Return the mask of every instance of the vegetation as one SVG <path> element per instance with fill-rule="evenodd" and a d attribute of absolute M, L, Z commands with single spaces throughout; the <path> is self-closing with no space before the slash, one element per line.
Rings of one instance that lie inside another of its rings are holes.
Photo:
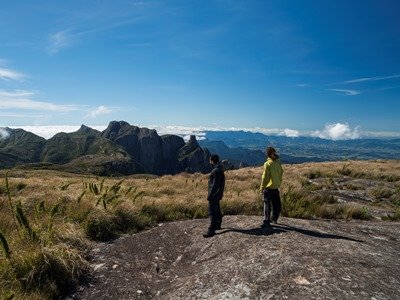
<path fill-rule="evenodd" d="M 110 178 L 79 175 L 46 170 L 14 170 L 0 173 L 0 297 L 9 299 L 16 298 L 41 299 L 46 298 L 57 298 L 69 292 L 77 284 L 91 277 L 91 269 L 87 260 L 92 241 L 109 241 L 122 234 L 136 232 L 163 222 L 186 219 L 207 217 L 207 175 L 182 173 L 174 176 L 141 176 L 137 175 L 121 178 Z M 346 162 L 284 165 L 284 178 L 281 192 L 283 216 L 299 218 L 354 219 L 366 220 L 380 218 L 385 220 L 400 221 L 400 161 L 352 161 Z M 221 205 L 224 214 L 237 214 L 262 215 L 262 204 L 259 186 L 262 168 L 246 168 L 226 172 L 226 191 Z M 362 195 L 360 201 L 342 200 L 340 195 Z"/>

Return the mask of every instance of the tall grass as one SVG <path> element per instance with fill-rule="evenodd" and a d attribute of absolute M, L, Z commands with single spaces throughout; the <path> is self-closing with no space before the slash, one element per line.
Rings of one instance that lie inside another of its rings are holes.
<path fill-rule="evenodd" d="M 116 238 L 123 233 L 133 233 L 153 226 L 160 222 L 207 217 L 207 175 L 185 173 L 172 176 L 142 176 L 138 175 L 121 178 L 104 178 L 92 176 L 82 176 L 44 170 L 30 171 L 12 170 L 0 179 L 0 279 L 0 297 L 4 298 L 12 294 L 17 298 L 31 297 L 40 299 L 60 297 L 81 281 L 90 277 L 91 272 L 86 257 L 93 241 L 108 241 Z M 387 220 L 399 220 L 400 181 L 400 162 L 377 162 L 349 162 L 288 165 L 284 165 L 284 177 L 281 189 L 282 209 L 282 216 L 301 218 L 356 219 L 371 219 L 371 212 L 367 207 L 346 205 L 337 202 L 336 198 L 323 193 L 323 189 L 336 189 L 335 179 L 339 177 L 374 180 L 385 183 L 371 192 L 372 197 L 379 197 L 394 207 L 393 212 L 387 216 Z M 226 172 L 226 189 L 221 205 L 224 215 L 234 214 L 262 215 L 263 204 L 259 190 L 262 168 L 246 168 Z"/>

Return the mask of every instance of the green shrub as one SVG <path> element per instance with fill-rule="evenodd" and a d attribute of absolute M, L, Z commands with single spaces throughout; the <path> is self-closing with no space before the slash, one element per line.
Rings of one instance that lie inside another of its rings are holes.
<path fill-rule="evenodd" d="M 383 217 L 382 220 L 391 221 L 400 221 L 400 208 L 398 208 L 394 213 L 388 214 L 389 215 Z"/>
<path fill-rule="evenodd" d="M 150 225 L 151 225 L 151 219 L 143 215 L 136 213 L 132 212 L 132 211 L 120 208 L 118 208 L 115 212 L 113 219 L 113 221 L 116 225 L 116 229 L 121 232 L 132 232 L 130 231 L 136 232 L 144 229 Z"/>
<path fill-rule="evenodd" d="M 346 163 L 348 164 L 343 165 L 342 169 L 341 169 L 337 172 L 341 175 L 346 176 L 350 176 L 352 174 L 352 170 L 349 168 L 350 164 L 351 163 Z"/>
<path fill-rule="evenodd" d="M 307 199 L 304 194 L 300 192 L 295 192 L 289 191 L 283 194 L 282 199 L 282 215 L 287 217 L 300 218 L 304 218 L 308 219 L 313 217 L 317 206 L 317 202 L 312 200 Z"/>
<path fill-rule="evenodd" d="M 391 196 L 395 194 L 395 190 L 389 188 L 382 186 L 384 187 L 378 187 L 374 188 L 371 190 L 371 194 L 375 197 L 380 199 L 382 198 L 387 199 L 391 197 Z"/>
<path fill-rule="evenodd" d="M 343 212 L 343 207 L 339 205 L 333 204 L 323 204 L 318 208 L 317 213 L 318 216 L 325 219 L 336 219 L 340 218 Z"/>
<path fill-rule="evenodd" d="M 351 219 L 368 220 L 372 219 L 372 217 L 367 207 L 362 207 L 354 205 L 349 205 L 344 208 L 344 217 L 347 219 Z"/>
<path fill-rule="evenodd" d="M 100 216 L 96 218 L 91 218 L 86 222 L 85 227 L 85 233 L 88 238 L 92 240 L 99 241 L 107 241 L 112 240 L 118 237 L 117 231 L 117 227 L 113 220 L 107 216 Z"/>
<path fill-rule="evenodd" d="M 3 264 L 3 270 L 1 278 L 6 288 L 10 290 L 16 288 L 24 293 L 38 293 L 42 295 L 42 298 L 56 299 L 66 295 L 80 282 L 90 276 L 90 268 L 88 264 L 77 252 L 66 247 L 55 249 L 42 248 L 27 252 L 22 253 Z"/>
<path fill-rule="evenodd" d="M 309 171 L 306 175 L 308 179 L 313 179 L 317 178 L 322 177 L 322 175 L 321 171 L 317 170 L 311 170 L 313 171 Z"/>
<path fill-rule="evenodd" d="M 221 209 L 224 215 L 258 215 L 262 214 L 263 210 L 263 201 L 257 199 L 254 201 L 242 201 L 238 200 L 232 201 L 222 201 L 221 204 Z"/>

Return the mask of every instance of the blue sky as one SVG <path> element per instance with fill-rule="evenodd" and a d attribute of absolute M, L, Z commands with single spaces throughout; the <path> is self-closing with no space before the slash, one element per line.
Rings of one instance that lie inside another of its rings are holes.
<path fill-rule="evenodd" d="M 309 0 L 283 1 L 118 1 L 0 1 L 0 126 L 49 128 L 84 124 L 94 126 L 105 126 L 112 120 L 124 120 L 134 125 L 155 127 L 161 131 L 166 128 L 244 128 L 266 132 L 294 135 L 300 134 L 344 138 L 364 136 L 400 136 L 400 19 L 398 15 L 400 4 L 397 0 L 373 1 L 314 1 Z"/>

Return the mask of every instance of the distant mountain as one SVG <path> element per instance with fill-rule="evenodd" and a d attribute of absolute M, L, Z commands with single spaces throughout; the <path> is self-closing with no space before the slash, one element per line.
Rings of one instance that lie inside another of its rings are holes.
<path fill-rule="evenodd" d="M 22 129 L 12 129 L 6 128 L 9 135 L 6 139 L 0 139 L 0 168 L 9 168 L 14 166 L 20 164 L 35 162 L 39 162 L 41 154 L 42 149 L 46 142 L 45 139 L 34 134 L 26 131 Z"/>
<path fill-rule="evenodd" d="M 276 147 L 283 163 L 294 163 L 328 161 L 348 159 L 400 159 L 400 139 L 363 139 L 339 141 L 334 141 L 317 138 L 303 137 L 268 136 L 261 133 L 256 133 L 241 131 L 209 131 L 205 132 L 206 139 L 198 142 L 194 135 L 185 143 L 182 137 L 175 135 L 167 135 L 159 136 L 155 130 L 133 126 L 123 121 L 112 121 L 104 131 L 100 132 L 84 125 L 77 132 L 67 133 L 59 133 L 47 140 L 25 130 L 5 128 L 8 134 L 1 137 L 0 142 L 0 168 L 11 168 L 17 166 L 28 168 L 39 168 L 54 169 L 82 173 L 91 173 L 101 175 L 124 175 L 146 173 L 159 175 L 168 174 L 176 174 L 180 172 L 199 172 L 206 173 L 210 171 L 209 161 L 210 153 L 219 154 L 221 160 L 226 160 L 225 165 L 229 167 L 257 166 L 262 164 L 265 160 L 264 149 L 270 145 Z"/>
<path fill-rule="evenodd" d="M 346 159 L 400 159 L 400 139 L 360 139 L 335 141 L 318 138 L 308 137 L 290 137 L 265 135 L 261 133 L 257 133 L 242 131 L 206 131 L 205 135 L 207 142 L 202 142 L 202 145 L 207 145 L 207 143 L 217 141 L 223 141 L 229 148 L 242 148 L 250 150 L 260 150 L 264 151 L 267 146 L 272 146 L 276 147 L 281 155 L 282 160 L 291 163 L 311 162 L 341 160 Z"/>
<path fill-rule="evenodd" d="M 92 173 L 102 175 L 125 175 L 141 173 L 148 173 L 160 175 L 165 174 L 175 174 L 181 172 L 208 172 L 210 168 L 208 162 L 210 154 L 207 149 L 202 149 L 193 135 L 187 144 L 181 137 L 172 135 L 159 136 L 155 130 L 133 126 L 123 121 L 112 121 L 103 133 L 83 125 L 78 131 L 70 133 L 59 133 L 50 139 L 46 140 L 33 134 L 20 129 L 5 129 L 9 134 L 7 138 L 0 140 L 0 168 L 9 168 L 24 165 L 24 167 L 57 169 L 66 171 Z"/>
<path fill-rule="evenodd" d="M 240 147 L 229 147 L 222 141 L 211 141 L 206 139 L 199 141 L 200 145 L 207 148 L 211 153 L 215 153 L 219 155 L 221 160 L 228 160 L 233 166 L 237 168 L 247 166 L 253 166 L 262 165 L 265 161 L 265 154 L 260 150 L 253 150 L 247 149 Z"/>

